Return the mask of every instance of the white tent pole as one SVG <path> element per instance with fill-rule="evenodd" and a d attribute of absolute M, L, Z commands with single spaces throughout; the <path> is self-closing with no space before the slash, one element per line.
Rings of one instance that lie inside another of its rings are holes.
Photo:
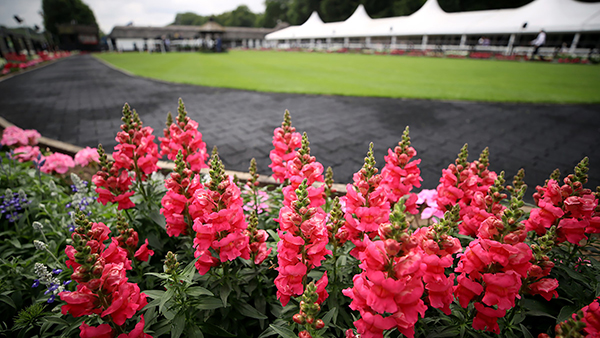
<path fill-rule="evenodd" d="M 427 35 L 423 35 L 422 39 L 422 43 L 421 48 L 422 50 L 426 50 L 428 40 L 428 36 Z"/>
<path fill-rule="evenodd" d="M 511 55 L 512 53 L 514 43 L 515 39 L 515 34 L 511 34 L 509 40 L 505 55 Z"/>
<path fill-rule="evenodd" d="M 576 47 L 577 49 L 577 45 L 579 41 L 580 37 L 580 33 L 576 33 L 574 37 L 570 47 L 569 49 L 569 53 L 573 55 L 575 52 Z"/>

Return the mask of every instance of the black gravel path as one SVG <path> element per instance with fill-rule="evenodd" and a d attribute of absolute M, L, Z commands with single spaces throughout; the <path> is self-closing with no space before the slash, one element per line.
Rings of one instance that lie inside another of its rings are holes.
<path fill-rule="evenodd" d="M 334 169 L 336 183 L 350 183 L 352 174 L 361 167 L 370 142 L 374 142 L 376 158 L 381 168 L 388 148 L 397 144 L 406 125 L 410 126 L 411 141 L 422 161 L 420 166 L 425 188 L 435 188 L 443 169 L 454 160 L 462 145 L 468 142 L 473 161 L 487 145 L 490 149 L 491 170 L 505 170 L 509 179 L 523 166 L 526 171 L 526 182 L 530 185 L 529 196 L 533 193 L 535 185 L 541 184 L 556 167 L 566 174 L 585 156 L 590 156 L 590 188 L 600 185 L 600 105 L 563 105 L 461 102 L 267 93 L 179 84 L 173 84 L 126 75 L 107 66 L 88 54 L 68 58 L 51 65 L 0 82 L 0 116 L 23 128 L 39 130 L 44 136 L 80 146 L 97 146 L 99 142 L 109 150 L 116 144 L 115 135 L 119 129 L 122 105 L 126 102 L 136 109 L 145 125 L 153 127 L 157 136 L 162 136 L 167 111 L 176 112 L 178 98 L 182 96 L 190 117 L 198 121 L 209 150 L 216 144 L 227 170 L 247 171 L 250 159 L 256 157 L 260 174 L 271 174 L 268 167 L 273 129 L 280 125 L 285 108 L 291 112 L 293 124 L 300 132 L 307 131 L 311 145 L 311 152 L 325 167 L 330 166 Z"/>

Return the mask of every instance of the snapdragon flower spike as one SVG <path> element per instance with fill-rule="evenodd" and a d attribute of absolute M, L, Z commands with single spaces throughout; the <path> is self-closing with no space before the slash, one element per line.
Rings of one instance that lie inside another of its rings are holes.
<path fill-rule="evenodd" d="M 332 204 L 332 209 L 329 216 L 327 223 L 327 228 L 329 236 L 329 243 L 331 243 L 334 248 L 334 252 L 338 248 L 343 246 L 348 239 L 348 234 L 344 227 L 346 222 L 344 218 L 344 213 L 342 210 L 340 202 L 339 197 L 335 197 Z"/>
<path fill-rule="evenodd" d="M 326 272 L 325 277 L 320 279 L 321 283 L 317 283 L 311 282 L 307 285 L 306 289 L 302 295 L 302 299 L 299 305 L 301 311 L 293 316 L 293 321 L 304 326 L 305 330 L 301 331 L 298 335 L 299 338 L 312 338 L 316 331 L 325 327 L 325 322 L 317 317 L 321 309 L 319 304 L 323 301 L 319 301 L 321 297 L 319 292 L 323 292 L 327 283 Z"/>
<path fill-rule="evenodd" d="M 248 228 L 244 231 L 245 235 L 249 237 L 249 246 L 251 254 L 252 259 L 256 265 L 260 264 L 268 257 L 272 250 L 272 248 L 267 249 L 266 241 L 268 237 L 268 235 L 266 231 L 262 229 L 258 229 L 258 219 L 256 211 L 253 211 L 249 218 L 249 223 Z"/>
<path fill-rule="evenodd" d="M 249 237 L 243 233 L 247 228 L 247 223 L 244 216 L 242 199 L 240 189 L 233 181 L 232 177 L 225 175 L 224 167 L 215 149 L 211 158 L 210 182 L 196 190 L 190 209 L 190 214 L 195 215 L 193 229 L 197 233 L 194 239 L 195 257 L 199 257 L 195 265 L 201 275 L 206 274 L 210 268 L 218 265 L 223 262 L 232 261 L 238 257 L 245 259 L 250 259 Z"/>
<path fill-rule="evenodd" d="M 358 258 L 358 253 L 366 248 L 363 242 L 365 235 L 372 240 L 376 235 L 380 225 L 387 222 L 389 217 L 390 205 L 387 196 L 387 187 L 381 184 L 382 176 L 377 174 L 378 170 L 375 166 L 375 162 L 373 154 L 373 143 L 371 143 L 362 169 L 353 175 L 354 184 L 347 184 L 347 194 L 342 198 L 346 207 L 345 214 L 346 223 L 341 231 L 348 233 L 348 239 L 356 246 L 350 253 L 356 258 Z"/>
<path fill-rule="evenodd" d="M 470 302 L 475 302 L 476 315 L 472 324 L 474 329 L 490 331 L 499 334 L 500 330 L 497 322 L 498 318 L 504 316 L 507 310 L 515 306 L 516 299 L 521 298 L 522 288 L 526 286 L 528 275 L 532 265 L 533 254 L 531 248 L 523 242 L 526 236 L 524 225 L 518 219 L 522 216 L 523 196 L 527 186 L 521 185 L 520 189 L 513 194 L 508 208 L 502 212 L 501 218 L 495 215 L 489 216 L 481 225 L 477 233 L 478 238 L 470 243 L 461 258 L 455 271 L 462 273 L 457 279 L 459 284 L 454 287 L 454 293 L 461 306 L 467 307 Z"/>
<path fill-rule="evenodd" d="M 596 298 L 593 302 L 583 308 L 572 315 L 571 318 L 561 323 L 557 324 L 555 328 L 556 338 L 581 337 L 597 337 L 600 333 L 600 298 Z"/>
<path fill-rule="evenodd" d="M 269 197 L 267 193 L 258 189 L 260 182 L 258 181 L 259 175 L 257 172 L 256 160 L 252 157 L 250 164 L 249 170 L 250 178 L 243 187 L 242 194 L 246 202 L 243 207 L 244 210 L 250 212 L 256 212 L 256 214 L 261 214 L 264 212 L 269 210 L 269 206 L 267 203 Z"/>
<path fill-rule="evenodd" d="M 117 217 L 117 223 L 116 227 L 119 234 L 120 235 L 116 238 L 120 247 L 126 250 L 128 255 L 128 259 L 131 260 L 136 259 L 140 261 L 148 261 L 150 256 L 154 255 L 154 251 L 149 249 L 148 248 L 148 239 L 146 239 L 144 244 L 141 245 L 139 249 L 137 248 L 139 240 L 138 233 L 132 228 L 130 228 L 128 223 L 122 215 L 118 214 Z"/>
<path fill-rule="evenodd" d="M 455 205 L 452 210 L 447 212 L 439 223 L 430 226 L 417 229 L 411 238 L 416 241 L 423 253 L 423 261 L 427 267 L 423 279 L 427 293 L 427 299 L 430 305 L 441 310 L 448 315 L 451 313 L 449 305 L 454 301 L 453 290 L 455 275 L 453 274 L 446 276 L 445 269 L 453 265 L 453 255 L 462 251 L 462 247 L 458 239 L 450 235 L 456 227 L 456 224 L 459 220 L 459 206 Z"/>
<path fill-rule="evenodd" d="M 275 284 L 277 288 L 277 296 L 283 306 L 287 305 L 291 297 L 301 295 L 304 291 L 307 284 L 307 274 L 313 269 L 320 266 L 326 255 L 331 255 L 331 251 L 325 248 L 328 243 L 328 234 L 325 222 L 325 212 L 320 207 L 310 207 L 310 202 L 307 184 L 308 180 L 304 179 L 294 193 L 295 200 L 291 201 L 290 206 L 285 206 L 280 209 L 279 217 L 275 220 L 281 225 L 278 231 L 280 240 L 277 245 L 278 259 L 279 265 L 277 269 L 279 273 L 275 280 Z M 323 302 L 326 296 L 318 302 Z M 325 282 L 321 280 L 316 284 Z M 323 278 L 327 278 L 325 274 Z"/>
<path fill-rule="evenodd" d="M 164 137 L 159 137 L 162 156 L 166 155 L 171 160 L 175 160 L 180 150 L 183 156 L 183 160 L 187 163 L 192 171 L 199 173 L 202 168 L 207 168 L 206 160 L 208 159 L 208 155 L 205 142 L 202 139 L 202 134 L 198 129 L 198 123 L 187 116 L 184 104 L 181 98 L 179 98 L 178 111 L 178 115 L 174 124 L 170 112 L 168 115 L 166 126 L 164 130 Z"/>
<path fill-rule="evenodd" d="M 317 182 L 324 182 L 323 171 L 323 167 L 321 163 L 317 162 L 315 157 L 310 155 L 310 150 L 308 138 L 305 132 L 302 137 L 302 145 L 293 159 L 287 161 L 286 176 L 286 180 L 290 184 L 282 189 L 284 197 L 283 205 L 290 206 L 292 200 L 296 200 L 294 193 L 303 180 L 307 180 L 307 190 L 310 202 L 310 207 L 319 207 L 325 204 L 324 194 L 325 184 L 318 187 L 312 185 Z"/>
<path fill-rule="evenodd" d="M 459 225 L 460 234 L 474 236 L 476 232 L 477 225 L 488 216 L 487 212 L 480 213 L 481 210 L 485 211 L 487 206 L 485 199 L 489 187 L 493 185 L 497 177 L 496 173 L 488 169 L 489 163 L 489 151 L 486 147 L 477 160 L 471 163 L 467 161 L 468 156 L 467 143 L 462 147 L 455 164 L 451 164 L 448 169 L 444 169 L 440 182 L 437 188 L 437 201 L 438 208 L 444 212 L 450 210 L 454 205 L 459 204 L 461 212 L 461 218 L 465 219 L 465 224 Z"/>
<path fill-rule="evenodd" d="M 332 188 L 333 186 L 334 181 L 333 176 L 333 169 L 329 166 L 326 171 L 324 183 L 325 188 L 324 191 L 326 197 L 328 198 L 332 198 L 336 191 L 336 190 Z"/>
<path fill-rule="evenodd" d="M 98 314 L 106 324 L 99 325 L 108 331 L 123 332 L 126 320 L 132 317 L 147 304 L 145 293 L 141 293 L 138 284 L 127 282 L 126 271 L 131 269 L 131 263 L 127 256 L 127 251 L 119 246 L 117 238 L 112 238 L 110 245 L 108 247 L 103 243 L 109 239 L 110 229 L 101 223 L 90 223 L 83 214 L 79 213 L 76 220 L 77 227 L 72 235 L 73 245 L 68 245 L 65 251 L 69 259 L 65 264 L 75 270 L 70 278 L 78 283 L 76 291 L 70 292 L 64 291 L 58 294 L 66 304 L 62 306 L 62 315 L 70 313 L 75 317 L 94 314 Z M 80 328 L 82 332 L 87 331 L 89 327 L 84 323 Z M 140 332 L 140 336 L 150 337 Z"/>
<path fill-rule="evenodd" d="M 587 180 L 587 174 L 589 161 L 586 156 L 575 168 L 575 174 L 570 174 L 563 180 L 564 184 L 560 187 L 557 180 L 549 179 L 544 187 L 536 187 L 537 192 L 533 196 L 538 208 L 532 210 L 526 224 L 527 231 L 534 231 L 539 235 L 543 235 L 550 226 L 556 226 L 557 239 L 558 243 L 568 242 L 577 245 L 583 240 L 587 239 L 586 234 L 600 233 L 600 212 L 598 212 L 598 198 L 591 190 L 583 187 Z"/>
<path fill-rule="evenodd" d="M 273 178 L 278 182 L 283 183 L 288 178 L 287 169 L 287 162 L 295 158 L 297 149 L 301 147 L 301 137 L 300 133 L 296 132 L 294 127 L 292 127 L 290 114 L 287 109 L 284 114 L 284 120 L 281 126 L 275 129 L 272 143 L 275 148 L 270 153 L 270 158 L 272 162 L 269 166 L 273 171 Z"/>
<path fill-rule="evenodd" d="M 176 168 L 165 181 L 165 186 L 167 190 L 161 201 L 162 208 L 159 210 L 166 217 L 166 231 L 169 236 L 193 236 L 192 228 L 195 216 L 190 213 L 190 207 L 196 191 L 202 188 L 200 181 L 200 176 L 193 172 L 183 160 L 183 154 L 180 150 L 175 160 Z"/>
<path fill-rule="evenodd" d="M 503 171 L 494 179 L 494 185 L 490 186 L 487 192 L 476 191 L 473 196 L 469 204 L 464 203 L 460 200 L 458 204 L 461 208 L 461 218 L 464 221 L 458 224 L 459 233 L 465 235 L 473 236 L 477 234 L 483 222 L 491 216 L 495 216 L 495 218 L 501 218 L 502 213 L 506 209 L 500 202 L 507 198 L 507 194 L 503 193 L 505 180 Z"/>
<path fill-rule="evenodd" d="M 359 311 L 361 318 L 354 322 L 355 327 L 362 337 L 382 338 L 384 330 L 389 330 L 395 327 L 403 334 L 408 337 L 414 337 L 414 326 L 420 316 L 423 317 L 427 308 L 422 299 L 424 291 L 423 277 L 426 271 L 426 265 L 423 260 L 424 254 L 418 244 L 408 231 L 409 225 L 403 210 L 403 203 L 397 203 L 389 223 L 382 224 L 379 229 L 380 240 L 371 241 L 367 235 L 364 236 L 365 249 L 359 253 L 361 273 L 354 276 L 353 281 L 353 287 L 343 290 L 343 294 L 352 299 L 350 306 L 352 310 Z"/>
<path fill-rule="evenodd" d="M 107 156 L 101 144 L 99 144 L 98 149 L 100 168 L 98 172 L 92 177 L 92 181 L 97 188 L 95 190 L 98 195 L 97 201 L 105 205 L 109 202 L 118 204 L 118 210 L 133 208 L 135 205 L 129 198 L 134 195 L 134 191 L 130 191 L 131 187 L 133 183 L 132 179 L 128 174 L 127 170 L 120 170 L 118 166 L 116 166 L 114 161 L 109 161 Z"/>
<path fill-rule="evenodd" d="M 409 192 L 415 187 L 420 187 L 422 179 L 420 176 L 420 170 L 417 165 L 421 162 L 421 159 L 412 160 L 417 155 L 416 151 L 411 145 L 409 134 L 409 127 L 407 126 L 398 145 L 393 149 L 388 149 L 388 154 L 385 158 L 386 163 L 381 173 L 382 179 L 381 185 L 387 187 L 387 196 L 391 205 L 395 204 L 402 198 L 406 196 L 405 206 L 407 207 L 407 211 L 414 215 L 418 213 L 416 202 L 418 198 L 416 194 Z"/>
<path fill-rule="evenodd" d="M 121 131 L 117 133 L 116 140 L 118 143 L 115 147 L 115 152 L 112 153 L 115 160 L 114 165 L 117 169 L 122 169 L 135 174 L 136 180 L 143 181 L 152 173 L 158 171 L 157 163 L 159 158 L 158 147 L 154 141 L 155 137 L 152 133 L 153 129 L 150 127 L 142 127 L 143 124 L 135 110 L 131 110 L 128 104 L 124 104 Z"/>

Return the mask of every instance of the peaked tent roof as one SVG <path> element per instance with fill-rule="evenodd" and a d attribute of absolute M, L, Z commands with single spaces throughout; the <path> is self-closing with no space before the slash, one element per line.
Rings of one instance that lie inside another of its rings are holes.
<path fill-rule="evenodd" d="M 571 0 L 536 0 L 520 8 L 451 13 L 444 12 L 436 0 L 428 0 L 418 11 L 408 16 L 376 19 L 371 19 L 362 5 L 345 21 L 341 22 L 323 23 L 316 12 L 301 26 L 292 26 L 266 36 L 268 40 L 346 37 L 390 36 L 415 35 L 439 35 L 535 33 L 542 29 L 548 32 L 562 32 L 566 33 L 600 31 L 600 3 L 584 3 Z"/>

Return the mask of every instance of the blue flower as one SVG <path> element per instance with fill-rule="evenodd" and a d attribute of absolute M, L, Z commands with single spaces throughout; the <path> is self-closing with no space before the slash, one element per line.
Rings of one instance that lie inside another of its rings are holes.
<path fill-rule="evenodd" d="M 59 274 L 64 270 L 60 269 L 54 269 L 53 272 L 55 274 Z"/>
<path fill-rule="evenodd" d="M 35 279 L 34 282 L 31 287 L 34 288 L 38 287 L 40 285 L 40 281 L 37 279 Z"/>
<path fill-rule="evenodd" d="M 55 295 L 52 295 L 47 301 L 47 303 L 53 303 L 55 299 Z"/>

